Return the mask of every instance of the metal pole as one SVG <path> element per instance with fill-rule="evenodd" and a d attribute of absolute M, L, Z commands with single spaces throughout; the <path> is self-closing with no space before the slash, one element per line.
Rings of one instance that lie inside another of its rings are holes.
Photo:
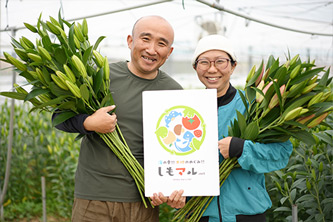
<path fill-rule="evenodd" d="M 282 26 L 274 24 L 261 20 L 233 11 L 225 8 L 221 5 L 217 3 L 214 2 L 214 3 L 206 1 L 207 0 L 196 0 L 201 3 L 202 3 L 219 10 L 221 11 L 225 11 L 226 12 L 243 18 L 259 23 L 273 27 L 282 29 L 290 31 L 297 32 L 305 34 L 316 35 L 333 37 L 333 34 L 325 33 L 317 33 L 308 31 L 300 30 L 295 29 Z"/>
<path fill-rule="evenodd" d="M 43 213 L 43 222 L 46 222 L 47 220 L 46 204 L 46 193 L 45 182 L 45 178 L 43 175 L 41 178 L 42 193 L 42 197 Z"/>
<path fill-rule="evenodd" d="M 108 12 L 91 15 L 83 16 L 84 17 L 79 17 L 71 19 L 67 19 L 67 21 L 73 21 L 80 20 L 86 18 L 86 19 L 91 18 L 102 16 L 115 13 L 121 12 L 134 9 L 145 7 L 149 6 L 173 1 L 174 0 L 162 0 L 160 1 L 152 2 L 135 6 L 133 6 L 121 9 L 110 11 Z M 2 30 L 0 28 L 0 32 L 6 32 L 13 29 L 18 30 L 22 29 L 26 29 L 26 27 L 24 26 L 20 27 L 9 27 Z"/>
<path fill-rule="evenodd" d="M 292 222 L 298 222 L 298 213 L 297 206 L 298 205 L 294 204 L 292 206 Z"/>
<path fill-rule="evenodd" d="M 11 164 L 12 151 L 13 139 L 13 127 L 14 123 L 15 99 L 11 99 L 11 107 L 10 118 L 9 131 L 8 140 L 7 159 L 6 168 L 4 182 L 2 192 L 0 196 L 0 206 L 2 209 L 5 196 L 6 194 L 9 181 L 10 172 Z M 16 73 L 14 69 L 12 79 L 13 84 L 16 83 Z M 15 38 L 16 32 L 15 28 L 14 30 L 13 28 L 12 33 L 13 38 Z M 1 218 L 3 218 L 3 211 L 1 211 Z"/>

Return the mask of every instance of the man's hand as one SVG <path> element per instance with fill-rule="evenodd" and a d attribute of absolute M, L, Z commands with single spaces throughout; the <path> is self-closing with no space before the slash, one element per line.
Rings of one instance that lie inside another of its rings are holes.
<path fill-rule="evenodd" d="M 220 151 L 220 152 L 225 159 L 229 158 L 229 150 L 230 144 L 232 137 L 227 137 L 225 138 L 224 138 L 218 141 L 218 147 Z"/>
<path fill-rule="evenodd" d="M 113 132 L 115 129 L 117 123 L 116 114 L 109 115 L 111 114 L 107 113 L 111 111 L 115 108 L 115 104 L 111 106 L 103 107 L 99 109 L 94 113 L 90 116 L 86 118 L 83 124 L 85 129 L 88 131 L 94 131 L 100 133 L 106 133 Z"/>
<path fill-rule="evenodd" d="M 161 192 L 157 195 L 156 193 L 151 197 L 150 197 L 152 201 L 151 201 L 154 206 L 157 206 L 163 203 L 167 203 L 170 206 L 174 208 L 181 208 L 185 206 L 186 198 L 187 197 L 181 195 L 185 192 L 182 190 L 178 190 L 180 191 L 175 190 L 169 197 L 165 197 Z"/>

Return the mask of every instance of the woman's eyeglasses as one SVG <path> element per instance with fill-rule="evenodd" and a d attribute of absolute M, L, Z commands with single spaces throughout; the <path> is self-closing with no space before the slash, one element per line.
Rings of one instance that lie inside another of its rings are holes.
<path fill-rule="evenodd" d="M 227 68 L 229 63 L 231 60 L 232 59 L 222 58 L 217 58 L 217 59 L 212 61 L 205 58 L 201 59 L 198 59 L 196 62 L 196 67 L 201 70 L 206 71 L 211 67 L 211 63 L 214 62 L 215 67 L 220 70 L 223 70 Z"/>

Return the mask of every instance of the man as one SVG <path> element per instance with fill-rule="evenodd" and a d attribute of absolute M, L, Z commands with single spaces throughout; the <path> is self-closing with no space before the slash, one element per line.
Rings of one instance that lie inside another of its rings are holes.
<path fill-rule="evenodd" d="M 173 50 L 174 32 L 172 27 L 164 18 L 157 16 L 148 16 L 140 19 L 135 23 L 132 32 L 127 38 L 128 46 L 131 52 L 131 60 L 110 64 L 110 88 L 117 108 L 115 114 L 108 114 L 115 106 L 104 107 L 98 110 L 93 115 L 80 114 L 56 126 L 60 130 L 85 134 L 82 140 L 79 159 L 75 179 L 75 196 L 72 215 L 72 221 L 90 221 L 151 222 L 158 221 L 159 212 L 158 207 L 145 209 L 134 181 L 119 159 L 114 155 L 110 149 L 95 132 L 106 133 L 114 131 L 116 123 L 118 124 L 127 143 L 136 159 L 143 165 L 143 142 L 142 109 L 142 92 L 148 90 L 160 90 L 183 89 L 180 85 L 164 72 L 159 69 L 165 62 Z M 177 202 L 182 192 L 176 193 L 169 202 Z"/>

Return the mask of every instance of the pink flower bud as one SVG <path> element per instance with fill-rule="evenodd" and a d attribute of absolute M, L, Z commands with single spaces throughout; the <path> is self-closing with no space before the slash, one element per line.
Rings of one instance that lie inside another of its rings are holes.
<path fill-rule="evenodd" d="M 302 124 L 304 124 L 311 119 L 315 117 L 315 114 L 311 114 L 311 115 L 303 117 L 297 119 L 296 121 Z"/>
<path fill-rule="evenodd" d="M 258 85 L 261 81 L 263 76 L 264 70 L 264 64 L 263 64 L 261 72 L 258 78 L 255 83 L 255 86 L 259 86 Z"/>
<path fill-rule="evenodd" d="M 329 113 L 327 112 L 314 119 L 307 125 L 308 128 L 312 128 L 318 125 L 327 117 Z"/>

